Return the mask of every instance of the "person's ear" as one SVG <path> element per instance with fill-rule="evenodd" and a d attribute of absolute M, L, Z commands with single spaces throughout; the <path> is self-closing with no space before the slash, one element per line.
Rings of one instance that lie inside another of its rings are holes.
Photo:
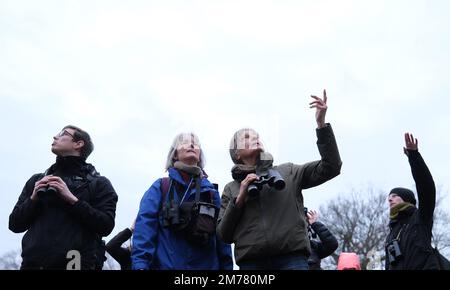
<path fill-rule="evenodd" d="M 75 144 L 75 149 L 81 149 L 85 144 L 86 143 L 82 140 L 78 140 L 80 141 L 76 141 Z"/>
<path fill-rule="evenodd" d="M 236 156 L 236 160 L 239 161 L 240 161 L 241 157 L 238 150 L 237 149 Z"/>

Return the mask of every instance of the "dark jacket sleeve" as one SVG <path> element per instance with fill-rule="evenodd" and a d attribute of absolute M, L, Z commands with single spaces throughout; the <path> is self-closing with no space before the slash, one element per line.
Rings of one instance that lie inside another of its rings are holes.
<path fill-rule="evenodd" d="M 320 259 L 327 257 L 333 253 L 338 247 L 338 241 L 325 225 L 319 222 L 314 222 L 311 226 L 314 231 L 318 236 L 320 240 L 320 244 L 318 242 L 317 253 Z"/>
<path fill-rule="evenodd" d="M 235 197 L 233 197 L 231 192 L 226 185 L 221 199 L 221 208 L 219 214 L 217 230 L 217 234 L 220 239 L 225 243 L 230 244 L 234 242 L 233 237 L 235 228 L 243 212 L 243 208 L 238 208 L 235 204 Z"/>
<path fill-rule="evenodd" d="M 24 232 L 29 229 L 37 215 L 39 215 L 40 201 L 33 202 L 30 198 L 34 189 L 34 185 L 39 179 L 42 174 L 35 174 L 27 181 L 17 202 L 12 212 L 9 217 L 9 229 L 15 233 L 19 233 Z"/>
<path fill-rule="evenodd" d="M 106 245 L 106 251 L 121 265 L 131 264 L 131 253 L 129 249 L 125 248 L 122 247 L 122 244 L 131 238 L 132 234 L 131 230 L 128 228 L 126 228 L 111 239 Z"/>
<path fill-rule="evenodd" d="M 340 171 L 342 164 L 334 134 L 330 124 L 328 122 L 324 128 L 316 129 L 317 139 L 317 145 L 321 156 L 321 160 L 307 163 L 304 166 L 304 170 L 302 178 L 301 188 L 306 189 L 319 185 L 331 179 L 340 174 Z"/>
<path fill-rule="evenodd" d="M 94 232 L 102 236 L 106 236 L 111 233 L 114 227 L 114 221 L 115 217 L 116 205 L 118 198 L 116 193 L 109 180 L 105 177 L 101 176 L 96 181 L 90 181 L 96 183 L 92 193 L 91 191 L 91 198 L 89 202 L 83 200 L 79 200 L 71 207 L 71 213 L 81 220 L 84 224 Z"/>
<path fill-rule="evenodd" d="M 216 248 L 220 266 L 219 265 L 219 269 L 224 270 L 233 270 L 233 263 L 231 246 L 230 245 L 223 242 L 217 235 L 215 235 L 216 241 Z M 219 194 L 217 190 L 214 190 L 214 203 L 215 205 L 220 207 L 221 203 L 221 199 Z"/>
<path fill-rule="evenodd" d="M 436 190 L 434 181 L 431 174 L 420 153 L 416 150 L 408 150 L 408 159 L 410 164 L 413 177 L 415 181 L 419 201 L 418 206 L 420 218 L 426 221 L 432 220 L 435 207 L 436 197 Z"/>

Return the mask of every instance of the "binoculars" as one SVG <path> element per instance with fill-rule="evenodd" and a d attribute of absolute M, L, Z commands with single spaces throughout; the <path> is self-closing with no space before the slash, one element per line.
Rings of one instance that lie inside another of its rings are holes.
<path fill-rule="evenodd" d="M 247 190 L 249 195 L 249 196 L 254 197 L 258 195 L 264 184 L 268 184 L 271 187 L 275 188 L 276 190 L 280 190 L 284 189 L 285 185 L 285 181 L 284 180 L 281 176 L 279 172 L 273 169 L 268 169 L 267 171 L 263 173 L 258 175 L 259 179 L 253 182 L 249 185 Z"/>
<path fill-rule="evenodd" d="M 164 219 L 163 225 L 166 227 L 178 226 L 180 224 L 179 209 L 179 205 L 175 203 L 168 206 L 167 205 L 164 209 L 163 215 Z"/>
<path fill-rule="evenodd" d="M 386 247 L 387 253 L 387 258 L 390 264 L 395 265 L 403 256 L 401 252 L 399 244 L 397 240 L 392 240 L 392 241 L 388 243 Z"/>
<path fill-rule="evenodd" d="M 37 193 L 38 197 L 42 197 L 45 194 L 55 194 L 57 193 L 57 189 L 53 188 L 55 187 L 48 186 L 47 187 L 41 188 L 37 191 Z"/>

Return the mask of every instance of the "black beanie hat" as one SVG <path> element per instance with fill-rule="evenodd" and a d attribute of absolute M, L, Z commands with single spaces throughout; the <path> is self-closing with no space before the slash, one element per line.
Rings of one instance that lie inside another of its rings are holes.
<path fill-rule="evenodd" d="M 408 202 L 414 205 L 416 205 L 416 201 L 414 193 L 410 190 L 405 188 L 398 187 L 393 189 L 392 189 L 389 194 L 395 194 L 402 198 L 405 202 Z"/>

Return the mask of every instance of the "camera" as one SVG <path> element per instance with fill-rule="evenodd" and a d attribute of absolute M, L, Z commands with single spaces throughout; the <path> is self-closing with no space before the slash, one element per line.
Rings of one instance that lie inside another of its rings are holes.
<path fill-rule="evenodd" d="M 48 186 L 47 187 L 41 188 L 37 191 L 37 193 L 38 197 L 42 197 L 45 194 L 55 194 L 57 193 L 57 189 L 53 188 L 55 187 Z"/>
<path fill-rule="evenodd" d="M 284 189 L 285 186 L 285 182 L 279 172 L 273 169 L 268 169 L 267 171 L 261 174 L 258 174 L 259 180 L 257 180 L 251 183 L 248 187 L 248 192 L 249 196 L 254 197 L 258 195 L 264 184 L 267 184 L 271 187 L 275 188 L 276 190 L 280 190 Z"/>
<path fill-rule="evenodd" d="M 386 245 L 387 255 L 388 260 L 390 264 L 395 264 L 402 258 L 403 258 L 398 241 L 394 239 Z"/>
<path fill-rule="evenodd" d="M 163 214 L 164 220 L 163 224 L 165 227 L 169 227 L 176 226 L 180 224 L 179 211 L 179 205 L 175 203 L 171 203 L 170 205 L 165 205 Z"/>

